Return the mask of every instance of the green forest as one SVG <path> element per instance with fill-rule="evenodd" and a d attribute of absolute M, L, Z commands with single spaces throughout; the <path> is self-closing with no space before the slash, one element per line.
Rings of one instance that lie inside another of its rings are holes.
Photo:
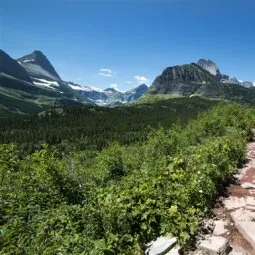
<path fill-rule="evenodd" d="M 194 98 L 172 98 L 165 101 L 163 97 L 154 97 L 158 100 L 152 101 L 150 97 L 145 100 L 139 101 L 135 104 L 119 107 L 112 108 L 89 106 L 73 106 L 62 108 L 57 108 L 39 113 L 40 114 L 25 117 L 21 115 L 10 118 L 2 118 L 0 124 L 0 143 L 10 143 L 14 142 L 18 144 L 22 150 L 30 153 L 39 148 L 42 143 L 46 143 L 50 145 L 55 145 L 59 150 L 68 152 L 73 150 L 77 151 L 88 150 L 100 150 L 109 144 L 109 142 L 117 141 L 121 144 L 131 144 L 135 142 L 143 142 L 147 136 L 148 128 L 168 127 L 175 123 L 183 125 L 190 119 L 198 115 L 199 112 L 206 110 L 217 104 L 218 101 L 209 100 L 196 97 Z"/>
<path fill-rule="evenodd" d="M 252 138 L 250 129 L 255 126 L 255 109 L 251 107 L 195 97 L 192 98 L 172 98 L 139 103 L 113 108 L 108 108 L 89 106 L 80 107 L 76 106 L 51 109 L 32 116 L 15 116 L 1 119 L 0 128 L 0 254 L 7 255 L 62 255 L 66 254 L 107 255 L 121 254 L 126 255 L 137 255 L 144 254 L 145 244 L 162 234 L 177 237 L 180 245 L 185 249 L 192 243 L 199 229 L 201 220 L 209 211 L 218 195 L 222 193 L 239 165 L 244 163 L 246 142 Z"/>

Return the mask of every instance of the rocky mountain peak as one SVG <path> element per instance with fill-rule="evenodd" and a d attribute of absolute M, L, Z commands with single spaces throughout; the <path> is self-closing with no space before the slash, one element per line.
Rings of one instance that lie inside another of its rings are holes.
<path fill-rule="evenodd" d="M 33 51 L 33 52 L 18 59 L 16 60 L 20 62 L 20 63 L 27 71 L 32 76 L 34 76 L 34 73 L 39 71 L 37 67 L 46 71 L 49 75 L 54 77 L 56 79 L 61 79 L 60 77 L 50 62 L 45 55 L 41 51 L 37 50 Z M 42 73 L 41 71 L 40 69 L 40 73 Z"/>
<path fill-rule="evenodd" d="M 196 63 L 204 69 L 211 73 L 212 75 L 217 76 L 219 73 L 220 75 L 220 72 L 217 66 L 214 61 L 207 59 L 209 60 L 203 59 L 201 59 Z"/>
<path fill-rule="evenodd" d="M 207 83 L 217 83 L 217 79 L 209 72 L 200 66 L 200 65 L 193 63 L 180 66 L 174 66 L 166 68 L 162 73 L 162 74 L 157 77 L 152 84 L 149 90 L 153 92 L 173 94 L 188 96 L 194 93 L 202 84 Z"/>

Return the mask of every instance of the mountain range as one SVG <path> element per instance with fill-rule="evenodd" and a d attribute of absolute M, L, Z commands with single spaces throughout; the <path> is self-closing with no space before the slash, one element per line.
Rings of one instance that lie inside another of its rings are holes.
<path fill-rule="evenodd" d="M 233 100 L 244 103 L 255 103 L 255 88 L 252 82 L 246 81 L 245 82 L 239 81 L 235 78 L 229 78 L 227 74 L 222 74 L 216 64 L 210 60 L 200 59 L 197 63 L 185 64 L 185 65 L 169 67 L 164 70 L 153 82 L 149 91 L 153 94 L 158 93 L 165 94 L 169 94 L 177 96 L 202 96 L 212 98 L 218 98 L 230 100 Z"/>
<path fill-rule="evenodd" d="M 11 112 L 28 113 L 35 112 L 45 107 L 59 106 L 69 104 L 87 104 L 105 106 L 113 106 L 127 103 L 137 99 L 148 91 L 148 86 L 144 84 L 125 92 L 121 92 L 112 88 L 108 88 L 104 90 L 73 83 L 62 80 L 60 76 L 47 58 L 42 52 L 37 50 L 16 60 L 12 58 L 2 50 L 0 50 L 0 114 Z"/>
<path fill-rule="evenodd" d="M 255 103 L 255 90 L 252 82 L 246 81 L 240 81 L 236 78 L 230 78 L 227 74 L 222 74 L 216 64 L 211 60 L 201 59 L 196 63 L 186 64 L 179 66 L 168 67 L 159 75 L 155 79 L 149 88 L 145 83 L 125 92 L 119 91 L 113 88 L 108 88 L 104 90 L 74 83 L 70 81 L 64 81 L 57 72 L 46 56 L 42 52 L 37 50 L 29 54 L 15 60 L 2 50 L 0 50 L 0 115 L 8 115 L 10 112 L 15 113 L 30 113 L 37 112 L 47 107 L 53 107 L 65 105 L 76 104 L 80 105 L 85 104 L 104 106 L 111 107 L 122 105 L 138 99 L 147 93 L 153 94 L 157 93 L 164 94 L 169 94 L 177 96 L 202 96 L 212 98 L 222 98 L 242 102 Z"/>

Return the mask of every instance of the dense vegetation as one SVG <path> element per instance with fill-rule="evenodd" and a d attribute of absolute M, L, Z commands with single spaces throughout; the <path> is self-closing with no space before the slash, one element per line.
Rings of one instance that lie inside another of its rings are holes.
<path fill-rule="evenodd" d="M 83 107 L 74 107 L 58 108 L 54 110 L 43 112 L 41 114 L 26 118 L 22 117 L 17 117 L 9 119 L 2 119 L 0 123 L 0 143 L 7 143 L 14 142 L 20 145 L 21 149 L 30 152 L 34 151 L 35 148 L 40 148 L 40 143 L 46 143 L 50 145 L 57 145 L 58 150 L 64 151 L 77 150 L 100 150 L 112 141 L 117 141 L 123 144 L 128 144 L 145 141 L 147 132 L 147 125 L 156 128 L 160 125 L 164 127 L 168 127 L 177 121 L 181 124 L 187 123 L 188 119 L 193 118 L 201 111 L 206 110 L 215 105 L 219 101 L 211 101 L 206 99 L 196 98 L 176 98 L 165 100 L 158 98 L 153 103 L 148 97 L 146 101 L 142 100 L 141 103 L 127 107 L 108 108 L 88 106 Z"/>
<path fill-rule="evenodd" d="M 114 142 L 105 148 L 89 163 L 77 152 L 68 155 L 47 146 L 27 156 L 22 155 L 15 145 L 0 145 L 0 163 L 1 167 L 0 178 L 0 227 L 1 231 L 0 244 L 0 254 L 25 254 L 29 255 L 46 254 L 143 254 L 144 244 L 161 234 L 177 236 L 179 243 L 185 246 L 191 242 L 198 229 L 200 218 L 205 215 L 217 196 L 223 189 L 238 165 L 242 164 L 245 154 L 245 143 L 250 137 L 250 129 L 255 123 L 255 110 L 234 105 L 222 104 L 202 114 L 195 120 L 191 120 L 186 127 L 179 124 L 150 131 L 142 143 L 126 145 Z M 52 118 L 45 117 L 48 122 Z"/>

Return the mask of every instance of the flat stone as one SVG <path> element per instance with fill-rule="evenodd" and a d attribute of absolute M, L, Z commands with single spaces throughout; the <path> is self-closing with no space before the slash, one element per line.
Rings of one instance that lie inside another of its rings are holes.
<path fill-rule="evenodd" d="M 241 208 L 231 213 L 231 215 L 235 223 L 237 229 L 250 244 L 255 250 L 255 212 L 251 210 L 246 210 L 248 209 Z"/>
<path fill-rule="evenodd" d="M 224 204 L 227 209 L 230 210 L 236 209 L 242 207 L 246 206 L 246 202 L 245 198 L 241 197 L 241 198 L 233 196 L 230 196 L 228 199 L 224 200 Z"/>
<path fill-rule="evenodd" d="M 230 247 L 227 239 L 223 237 L 217 236 L 212 236 L 207 239 L 200 242 L 202 243 L 199 244 L 199 248 L 206 251 L 207 252 L 209 252 L 209 254 L 216 255 L 224 255 L 228 254 Z"/>
<path fill-rule="evenodd" d="M 246 205 L 253 206 L 255 206 L 255 197 L 248 196 L 244 199 L 246 200 Z"/>
<path fill-rule="evenodd" d="M 250 205 L 246 205 L 245 208 L 245 209 L 250 210 L 255 212 L 255 206 Z"/>
<path fill-rule="evenodd" d="M 247 255 L 249 254 L 237 251 L 232 250 L 229 254 L 230 255 Z"/>
<path fill-rule="evenodd" d="M 255 189 L 255 184 L 249 182 L 245 182 L 241 184 L 241 187 L 245 189 Z"/>
<path fill-rule="evenodd" d="M 159 237 L 154 241 L 153 241 L 146 245 L 148 247 L 145 252 L 146 255 L 163 255 L 170 251 L 173 248 L 177 241 L 177 238 L 173 237 Z"/>
<path fill-rule="evenodd" d="M 227 228 L 226 230 L 225 227 L 227 224 L 225 221 L 221 220 L 216 220 L 218 221 L 214 221 L 215 227 L 213 233 L 213 234 L 217 236 L 225 234 L 227 232 Z"/>

